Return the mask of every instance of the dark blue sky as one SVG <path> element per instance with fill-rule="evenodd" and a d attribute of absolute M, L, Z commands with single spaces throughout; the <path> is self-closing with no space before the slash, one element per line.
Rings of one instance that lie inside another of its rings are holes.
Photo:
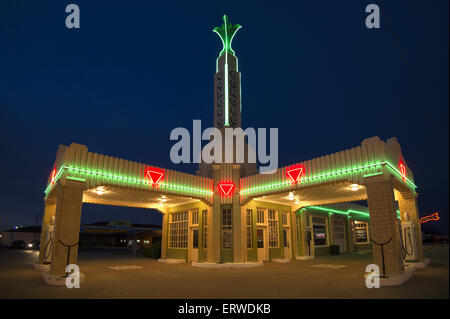
<path fill-rule="evenodd" d="M 449 158 L 449 88 L 448 0 L 416 1 L 386 1 L 385 6 L 401 51 L 387 26 L 383 11 L 381 29 L 366 29 L 365 24 L 365 5 L 380 1 L 224 1 L 220 2 L 166 1 L 42 1 L 4 0 L 0 3 L 0 79 L 1 186 L 0 230 L 17 224 L 30 225 L 43 211 L 43 191 L 59 144 L 69 145 L 72 141 L 87 145 L 91 151 L 155 165 L 193 172 L 195 166 L 170 164 L 170 130 L 178 126 L 191 128 L 193 119 L 201 119 L 204 126 L 211 126 L 213 113 L 213 78 L 216 58 L 221 49 L 220 39 L 210 30 L 222 23 L 222 15 L 227 14 L 233 24 L 243 25 L 233 42 L 242 76 L 243 127 L 279 127 L 280 166 L 313 158 L 359 145 L 364 138 L 377 135 L 384 140 L 395 135 L 398 139 L 409 166 L 413 169 L 418 190 L 420 210 L 423 215 L 439 211 L 443 217 L 437 226 L 442 231 L 448 230 Z M 85 205 L 83 222 L 124 218 L 137 222 L 156 222 L 159 217 L 144 210 Z M 81 12 L 81 30 L 65 28 L 65 6 L 70 3 L 79 4 Z M 406 54 L 410 69 L 402 58 L 402 51 Z"/>

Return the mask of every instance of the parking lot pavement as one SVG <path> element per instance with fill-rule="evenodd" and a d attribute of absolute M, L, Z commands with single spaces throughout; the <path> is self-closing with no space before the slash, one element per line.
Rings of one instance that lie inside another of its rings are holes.
<path fill-rule="evenodd" d="M 351 254 L 319 257 L 311 261 L 297 261 L 286 264 L 268 263 L 262 267 L 247 269 L 213 269 L 193 267 L 189 264 L 167 264 L 139 256 L 135 256 L 124 251 L 81 251 L 79 258 L 80 271 L 87 276 L 80 289 L 49 286 L 42 281 L 39 271 L 33 269 L 31 265 L 37 258 L 37 251 L 0 249 L 0 298 L 449 298 L 449 283 L 448 244 L 425 249 L 425 256 L 433 261 L 428 268 L 416 271 L 410 280 L 402 286 L 371 289 L 365 287 L 363 275 L 366 265 L 371 263 L 371 254 Z M 333 265 L 324 268 L 318 264 Z M 333 267 L 340 264 L 346 267 Z"/>

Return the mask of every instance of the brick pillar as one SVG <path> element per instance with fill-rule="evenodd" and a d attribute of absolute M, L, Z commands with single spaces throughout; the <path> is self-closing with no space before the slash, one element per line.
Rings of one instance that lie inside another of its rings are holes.
<path fill-rule="evenodd" d="M 45 253 L 50 253 L 48 250 L 50 249 L 51 245 L 52 244 L 47 242 L 47 237 L 48 233 L 47 229 L 51 222 L 52 217 L 55 216 L 56 208 L 56 201 L 53 199 L 48 199 L 45 201 L 44 214 L 42 220 L 41 230 L 40 243 L 40 247 L 38 263 L 43 264 L 44 262 L 44 252 L 47 248 L 47 250 Z"/>
<path fill-rule="evenodd" d="M 51 275 L 58 276 L 65 275 L 65 270 L 67 262 L 68 248 L 62 245 L 60 241 L 67 245 L 71 245 L 79 241 L 80 224 L 83 192 L 85 186 L 84 182 L 73 180 L 63 177 L 58 180 L 57 189 L 56 218 L 54 229 L 54 243 L 51 264 Z M 69 264 L 77 264 L 78 250 L 78 245 L 74 245 L 71 249 Z"/>
<path fill-rule="evenodd" d="M 355 241 L 354 234 L 352 226 L 353 219 L 352 218 L 348 218 L 346 222 L 346 226 L 347 242 L 348 252 L 351 253 L 355 252 Z"/>
<path fill-rule="evenodd" d="M 246 252 L 245 242 L 243 227 L 245 224 L 245 214 L 243 218 L 243 213 L 241 209 L 239 191 L 240 169 L 240 164 L 233 164 L 232 168 L 233 182 L 235 185 L 235 189 L 233 190 L 232 209 L 233 240 L 233 262 L 244 262 L 246 259 L 244 252 Z"/>
<path fill-rule="evenodd" d="M 307 239 L 307 233 L 308 229 L 307 224 L 307 218 L 310 218 L 305 214 L 307 213 L 303 213 L 299 215 L 299 216 L 301 223 L 301 233 L 299 239 L 300 237 L 301 245 L 301 255 L 304 256 L 308 256 L 308 252 L 312 257 L 314 254 L 314 247 L 310 247 L 310 251 L 308 251 L 308 245 L 310 244 Z"/>
<path fill-rule="evenodd" d="M 216 263 L 220 261 L 220 252 L 221 242 L 220 237 L 221 233 L 220 206 L 221 199 L 217 191 L 217 184 L 220 179 L 220 165 L 212 165 L 213 173 L 214 185 L 214 189 L 213 202 L 212 209 L 208 212 L 207 221 L 208 225 L 207 240 L 207 261 L 211 263 Z"/>
<path fill-rule="evenodd" d="M 291 227 L 291 245 L 292 259 L 296 260 L 295 259 L 298 255 L 298 240 L 299 236 L 297 228 L 298 227 L 296 213 L 292 211 L 289 213 L 290 219 Z"/>
<path fill-rule="evenodd" d="M 162 230 L 162 237 L 161 254 L 161 258 L 163 259 L 167 258 L 168 237 L 168 217 L 169 219 L 168 213 L 163 213 Z"/>
<path fill-rule="evenodd" d="M 409 217 L 409 221 L 413 221 L 415 228 L 415 236 L 417 248 L 418 256 L 418 261 L 421 262 L 424 260 L 423 249 L 423 243 L 422 239 L 421 226 L 419 222 L 420 218 L 418 209 L 417 204 L 417 197 L 410 193 L 400 193 L 399 191 L 398 201 L 400 213 L 402 221 L 406 221 L 405 218 L 405 213 L 408 213 Z"/>
<path fill-rule="evenodd" d="M 391 180 L 387 180 L 382 174 L 381 176 L 373 176 L 365 179 L 364 184 L 366 187 L 370 218 L 370 229 L 371 239 L 378 243 L 383 243 L 391 239 L 389 243 L 384 246 L 384 256 L 385 272 L 386 276 L 393 276 L 403 274 L 403 254 L 400 239 L 400 231 L 397 217 L 393 186 Z M 383 268 L 381 247 L 372 241 L 373 259 L 373 263 L 378 265 L 380 270 L 380 275 L 383 275 Z"/>

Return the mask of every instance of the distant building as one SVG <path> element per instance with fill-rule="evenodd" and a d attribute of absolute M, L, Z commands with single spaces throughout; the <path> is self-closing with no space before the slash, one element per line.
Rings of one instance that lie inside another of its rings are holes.
<path fill-rule="evenodd" d="M 150 246 L 153 242 L 161 241 L 162 228 L 161 225 L 145 224 L 133 224 L 130 226 L 108 226 L 109 222 L 97 222 L 91 224 L 81 225 L 80 232 L 79 243 L 80 247 L 127 247 L 130 240 L 135 240 L 142 247 Z M 0 233 L 0 246 L 8 247 L 12 245 L 15 240 L 21 240 L 25 242 L 27 247 L 30 243 L 34 246 L 39 246 L 41 231 L 41 226 L 21 226 L 16 228 L 10 229 Z"/>
<path fill-rule="evenodd" d="M 92 224 L 82 225 L 80 228 L 80 240 L 79 238 L 80 247 L 127 247 L 130 240 L 135 240 L 142 247 L 150 246 L 153 242 L 161 241 L 162 228 L 161 225 L 134 224 L 131 226 L 119 225 L 121 226 L 108 226 L 109 222 L 98 222 Z"/>
<path fill-rule="evenodd" d="M 39 246 L 39 243 L 41 231 L 41 226 L 17 226 L 17 227 L 10 229 L 4 231 L 0 233 L 0 246 L 8 246 L 8 247 L 12 245 L 14 241 L 18 240 L 26 242 L 26 247 L 33 248 L 35 246 Z"/>

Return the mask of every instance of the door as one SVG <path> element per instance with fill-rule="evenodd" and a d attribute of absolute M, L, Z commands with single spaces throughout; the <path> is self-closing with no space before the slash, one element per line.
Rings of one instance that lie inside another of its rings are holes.
<path fill-rule="evenodd" d="M 266 238 L 264 228 L 257 228 L 257 249 L 258 261 L 265 261 L 267 260 L 266 249 L 266 244 L 265 240 Z"/>
<path fill-rule="evenodd" d="M 339 252 L 341 253 L 345 253 L 346 251 L 346 247 L 345 228 L 345 224 L 344 219 L 335 217 L 333 217 L 333 222 L 332 220 L 333 226 L 333 245 L 338 245 L 339 247 Z"/>
<path fill-rule="evenodd" d="M 284 258 L 288 258 L 289 259 L 291 258 L 290 239 L 290 229 L 288 228 L 283 228 L 283 238 L 284 254 Z"/>
<path fill-rule="evenodd" d="M 198 262 L 198 254 L 199 236 L 199 232 L 198 228 L 193 228 L 192 231 L 192 238 L 191 257 L 191 261 L 194 262 Z"/>

